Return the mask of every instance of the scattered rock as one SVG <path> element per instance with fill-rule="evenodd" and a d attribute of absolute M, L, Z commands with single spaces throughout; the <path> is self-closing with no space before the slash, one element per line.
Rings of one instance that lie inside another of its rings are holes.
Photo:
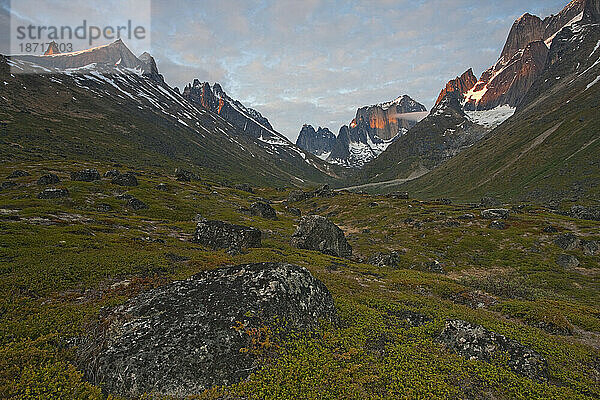
<path fill-rule="evenodd" d="M 129 200 L 134 198 L 134 196 L 130 194 L 124 193 L 125 194 L 117 195 L 116 197 L 117 199 L 122 200 Z"/>
<path fill-rule="evenodd" d="M 312 192 L 313 195 L 310 197 L 332 197 L 336 195 L 335 191 L 332 190 L 329 185 L 325 185 Z"/>
<path fill-rule="evenodd" d="M 485 208 L 497 207 L 501 205 L 501 202 L 497 199 L 493 197 L 483 197 L 480 202 L 479 206 Z"/>
<path fill-rule="evenodd" d="M 470 213 L 466 213 L 466 214 L 461 215 L 457 217 L 458 219 L 465 220 L 471 220 L 475 218 L 475 215 Z"/>
<path fill-rule="evenodd" d="M 97 207 L 98 211 L 107 212 L 112 210 L 112 206 L 110 204 L 104 203 L 99 203 Z"/>
<path fill-rule="evenodd" d="M 184 182 L 189 182 L 192 180 L 199 180 L 199 177 L 194 173 L 185 169 L 177 168 L 175 170 L 175 177 L 177 181 Z"/>
<path fill-rule="evenodd" d="M 497 299 L 493 296 L 480 290 L 474 290 L 456 294 L 452 296 L 452 300 L 457 303 L 466 305 L 471 308 L 476 309 L 488 308 L 497 304 L 498 304 Z"/>
<path fill-rule="evenodd" d="M 281 263 L 261 263 L 236 266 L 203 272 L 183 281 L 178 281 L 144 293 L 113 309 L 103 315 L 98 325 L 105 328 L 97 330 L 102 333 L 87 340 L 83 346 L 79 346 L 78 358 L 87 378 L 95 384 L 101 384 L 109 392 L 129 397 L 137 397 L 147 392 L 180 398 L 197 394 L 214 386 L 230 385 L 244 379 L 259 367 L 256 351 L 269 351 L 269 347 L 261 347 L 264 340 L 274 340 L 266 327 L 278 320 L 286 322 L 286 331 L 313 329 L 321 319 L 335 323 L 338 319 L 332 297 L 324 284 L 315 278 L 303 267 Z"/>
<path fill-rule="evenodd" d="M 93 182 L 101 179 L 99 172 L 95 169 L 83 169 L 85 170 L 71 172 L 71 180 L 76 181 Z"/>
<path fill-rule="evenodd" d="M 544 227 L 543 230 L 544 233 L 557 233 L 558 231 L 559 230 L 555 227 L 551 225 L 548 225 Z"/>
<path fill-rule="evenodd" d="M 451 199 L 443 198 L 439 198 L 441 199 L 437 199 L 436 201 L 444 205 L 450 205 L 452 204 L 452 200 Z"/>
<path fill-rule="evenodd" d="M 372 208 L 377 207 L 380 205 L 376 202 L 372 202 L 367 205 Z"/>
<path fill-rule="evenodd" d="M 38 185 L 43 186 L 52 184 L 56 184 L 60 182 L 60 178 L 56 175 L 52 173 L 50 173 L 40 177 L 37 182 Z"/>
<path fill-rule="evenodd" d="M 39 193 L 38 196 L 39 199 L 50 199 L 63 198 L 68 196 L 69 194 L 68 190 L 63 188 L 48 188 Z"/>
<path fill-rule="evenodd" d="M 311 197 L 309 192 L 305 192 L 300 190 L 294 190 L 289 193 L 287 202 L 288 201 L 290 203 L 302 201 L 307 199 Z"/>
<path fill-rule="evenodd" d="M 22 170 L 14 170 L 11 174 L 7 176 L 7 179 L 12 179 L 19 178 L 29 176 L 31 175 L 27 172 Z"/>
<path fill-rule="evenodd" d="M 481 217 L 485 219 L 490 219 L 494 220 L 499 219 L 508 219 L 510 215 L 510 210 L 506 209 L 489 209 L 481 211 Z"/>
<path fill-rule="evenodd" d="M 261 247 L 261 231 L 255 228 L 231 224 L 221 221 L 203 219 L 198 222 L 192 241 L 215 249 L 236 249 Z"/>
<path fill-rule="evenodd" d="M 129 207 L 137 211 L 137 210 L 148 209 L 149 207 L 147 204 L 140 200 L 134 197 L 133 197 L 128 200 L 127 205 Z"/>
<path fill-rule="evenodd" d="M 468 359 L 475 359 L 488 362 L 505 352 L 508 356 L 508 366 L 515 372 L 530 378 L 543 381 L 547 380 L 547 362 L 540 354 L 524 346 L 516 341 L 509 339 L 504 336 L 488 330 L 481 326 L 460 320 L 451 320 L 446 322 L 445 328 L 438 339 L 451 350 Z"/>
<path fill-rule="evenodd" d="M 170 187 L 167 184 L 163 183 L 158 183 L 160 184 L 156 185 L 155 189 L 161 191 L 170 191 Z"/>
<path fill-rule="evenodd" d="M 274 208 L 268 204 L 264 202 L 259 201 L 251 204 L 250 209 L 250 214 L 253 216 L 258 216 L 266 219 L 277 220 L 276 212 Z"/>
<path fill-rule="evenodd" d="M 570 269 L 578 267 L 580 264 L 579 260 L 574 256 L 572 255 L 566 254 L 562 254 L 557 257 L 556 262 L 558 265 L 566 269 Z"/>
<path fill-rule="evenodd" d="M 120 175 L 120 173 L 118 170 L 114 169 L 112 170 L 108 170 L 110 171 L 105 172 L 104 177 L 107 178 L 112 178 L 116 177 Z"/>
<path fill-rule="evenodd" d="M 589 207 L 585 207 L 580 205 L 572 206 L 568 214 L 569 215 L 574 218 L 588 220 L 593 220 L 600 221 L 600 207 L 594 207 L 596 208 Z"/>
<path fill-rule="evenodd" d="M 418 327 L 426 324 L 432 321 L 432 318 L 428 316 L 421 313 L 416 312 L 409 310 L 395 311 L 397 310 L 389 310 L 385 312 L 390 316 L 393 316 L 406 321 L 410 326 L 414 327 Z"/>
<path fill-rule="evenodd" d="M 5 190 L 13 188 L 17 186 L 17 185 L 15 182 L 11 181 L 5 181 L 0 184 L 0 190 Z"/>
<path fill-rule="evenodd" d="M 491 222 L 488 227 L 491 229 L 503 230 L 507 228 L 506 222 L 498 220 L 495 220 Z"/>
<path fill-rule="evenodd" d="M 317 215 L 304 216 L 291 239 L 292 246 L 302 249 L 313 250 L 319 251 L 325 254 L 341 257 L 350 257 L 352 254 L 352 249 L 350 245 L 346 240 L 344 233 L 339 227 L 324 217 Z"/>
<path fill-rule="evenodd" d="M 585 256 L 592 256 L 596 255 L 600 253 L 600 245 L 598 241 L 586 241 L 582 240 L 581 243 L 581 247 Z"/>
<path fill-rule="evenodd" d="M 394 192 L 386 195 L 386 197 L 394 199 L 403 199 L 408 200 L 409 198 L 409 193 L 407 192 Z"/>
<path fill-rule="evenodd" d="M 115 176 L 111 179 L 111 183 L 114 184 L 121 186 L 127 186 L 131 187 L 134 186 L 138 186 L 138 181 L 136 177 L 133 173 L 129 173 L 120 174 L 116 176 Z"/>
<path fill-rule="evenodd" d="M 291 214 L 295 216 L 296 216 L 300 217 L 302 214 L 301 210 L 298 208 L 290 207 L 286 207 L 286 211 Z"/>
<path fill-rule="evenodd" d="M 249 184 L 245 183 L 241 184 L 238 184 L 233 187 L 237 190 L 238 190 L 253 194 L 254 194 L 254 190 Z"/>
<path fill-rule="evenodd" d="M 571 233 L 566 233 L 557 237 L 554 242 L 557 246 L 566 251 L 570 251 L 575 249 L 580 246 L 580 241 L 577 236 Z"/>
<path fill-rule="evenodd" d="M 288 202 L 290 203 L 297 202 L 305 200 L 316 197 L 332 197 L 336 195 L 335 191 L 331 189 L 329 185 L 325 185 L 314 191 L 309 192 L 305 192 L 300 190 L 295 190 L 291 192 L 288 196 Z"/>
<path fill-rule="evenodd" d="M 425 266 L 429 272 L 438 273 L 442 274 L 445 272 L 443 266 L 443 264 L 436 260 L 434 260 L 434 261 L 426 263 Z"/>
<path fill-rule="evenodd" d="M 396 251 L 392 251 L 391 253 L 382 253 L 380 252 L 373 255 L 368 259 L 368 263 L 381 267 L 399 268 L 401 261 L 400 253 Z"/>

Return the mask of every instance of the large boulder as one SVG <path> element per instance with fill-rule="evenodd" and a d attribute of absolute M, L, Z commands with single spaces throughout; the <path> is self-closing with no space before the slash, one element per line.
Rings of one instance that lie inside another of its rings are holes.
<path fill-rule="evenodd" d="M 577 267 L 580 265 L 580 261 L 575 256 L 567 254 L 562 254 L 557 257 L 556 262 L 558 265 L 566 269 L 572 269 Z"/>
<path fill-rule="evenodd" d="M 71 172 L 71 180 L 76 181 L 80 181 L 89 182 L 96 181 L 101 179 L 101 177 L 99 173 L 96 169 L 85 169 L 83 170 Z"/>
<path fill-rule="evenodd" d="M 581 240 L 581 247 L 585 256 L 592 256 L 596 255 L 600 253 L 600 243 L 597 241 L 587 241 L 583 240 L 582 242 Z"/>
<path fill-rule="evenodd" d="M 270 205 L 264 202 L 260 201 L 251 204 L 250 209 L 250 214 L 253 216 L 257 216 L 268 219 L 277 220 L 276 212 L 274 208 Z"/>
<path fill-rule="evenodd" d="M 318 215 L 311 215 L 303 217 L 296 231 L 292 237 L 291 242 L 292 246 L 302 249 L 313 250 L 319 251 L 325 254 L 341 257 L 348 257 L 352 255 L 352 249 L 350 245 L 347 241 L 343 232 L 340 228 L 326 218 Z"/>
<path fill-rule="evenodd" d="M 186 280 L 175 282 L 142 294 L 105 314 L 99 324 L 102 334 L 89 339 L 79 350 L 82 367 L 87 378 L 96 384 L 102 383 L 106 391 L 126 396 L 137 397 L 146 392 L 181 397 L 197 394 L 215 385 L 229 385 L 244 379 L 258 367 L 256 352 L 270 339 L 267 327 L 273 322 L 285 331 L 312 329 L 321 320 L 334 322 L 338 319 L 333 300 L 326 286 L 302 267 L 281 263 L 260 263 L 229 267 L 200 273 Z"/>
<path fill-rule="evenodd" d="M 445 328 L 438 339 L 451 350 L 468 359 L 475 359 L 488 362 L 504 353 L 508 355 L 508 365 L 515 372 L 530 378 L 538 380 L 547 380 L 547 362 L 540 354 L 526 347 L 515 340 L 509 339 L 502 335 L 462 320 L 451 320 L 446 322 Z"/>
<path fill-rule="evenodd" d="M 576 249 L 580 245 L 580 241 L 577 236 L 571 233 L 567 233 L 560 235 L 555 239 L 554 243 L 559 247 L 564 250 L 569 251 Z"/>
<path fill-rule="evenodd" d="M 508 219 L 510 215 L 510 210 L 506 209 L 489 209 L 481 211 L 481 217 L 485 219 L 497 220 L 500 219 Z"/>
<path fill-rule="evenodd" d="M 255 228 L 232 224 L 222 221 L 201 219 L 203 220 L 198 221 L 192 241 L 215 249 L 232 249 L 239 250 L 243 248 L 261 247 L 261 231 Z"/>

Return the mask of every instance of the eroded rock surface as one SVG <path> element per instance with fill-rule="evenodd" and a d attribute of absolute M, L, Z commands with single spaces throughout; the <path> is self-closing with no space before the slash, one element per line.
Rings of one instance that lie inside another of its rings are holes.
<path fill-rule="evenodd" d="M 178 281 L 147 292 L 106 313 L 100 322 L 103 332 L 81 347 L 80 356 L 87 379 L 95 383 L 103 383 L 106 391 L 127 396 L 139 396 L 145 392 L 182 397 L 199 393 L 213 386 L 231 384 L 245 378 L 258 367 L 255 355 L 241 350 L 251 345 L 249 330 L 270 325 L 275 319 L 285 320 L 287 329 L 301 330 L 313 328 L 321 320 L 334 322 L 338 319 L 333 300 L 326 286 L 302 267 L 281 263 L 260 263 L 235 266 L 201 273 L 183 281 Z"/>

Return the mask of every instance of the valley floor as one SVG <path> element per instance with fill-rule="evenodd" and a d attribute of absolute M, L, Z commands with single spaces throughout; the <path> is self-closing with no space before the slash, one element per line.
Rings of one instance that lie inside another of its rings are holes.
<path fill-rule="evenodd" d="M 2 178 L 19 169 L 31 175 L 10 179 L 16 186 L 4 185 L 0 195 L 0 398 L 95 399 L 117 398 L 86 382 L 76 367 L 73 339 L 85 335 L 103 307 L 115 306 L 146 290 L 226 265 L 280 260 L 306 267 L 330 289 L 342 321 L 336 326 L 324 324 L 316 331 L 277 341 L 275 349 L 261 353 L 261 366 L 246 381 L 198 394 L 199 399 L 591 399 L 600 397 L 600 268 L 598 255 L 588 255 L 579 247 L 563 251 L 554 240 L 567 232 L 585 241 L 600 241 L 600 222 L 581 220 L 551 213 L 535 205 L 510 205 L 512 212 L 505 229 L 493 229 L 477 207 L 345 193 L 325 198 L 318 197 L 288 205 L 301 209 L 303 215 L 313 213 L 326 216 L 342 228 L 355 253 L 349 260 L 291 247 L 290 238 L 299 220 L 281 202 L 289 193 L 272 189 L 255 189 L 255 195 L 208 180 L 176 181 L 171 174 L 161 170 L 118 167 L 122 172 L 132 169 L 138 174 L 139 186 L 128 188 L 115 185 L 105 178 L 95 182 L 70 181 L 70 171 L 96 167 L 101 173 L 117 167 L 107 164 L 60 161 L 27 162 L 0 168 Z M 542 355 L 548 363 L 548 379 L 532 379 L 513 372 L 504 356 L 485 361 L 465 359 L 449 349 L 438 339 L 448 320 L 464 320 L 515 340 Z M 263 232 L 263 246 L 234 255 L 190 243 L 197 215 L 254 227 Z M 38 199 L 38 178 L 49 171 L 58 175 L 62 181 L 54 186 L 68 188 L 69 197 L 58 199 Z M 279 219 L 275 221 L 249 216 L 241 210 L 259 198 L 272 200 Z M 398 252 L 398 267 L 380 267 L 366 261 L 377 253 Z M 126 206 L 124 194 L 135 196 L 150 207 L 136 211 Z M 575 257 L 580 264 L 565 268 L 556 262 L 565 255 Z M 406 315 L 422 315 L 423 323 L 413 324 Z M 158 183 L 166 183 L 168 190 L 157 190 Z"/>

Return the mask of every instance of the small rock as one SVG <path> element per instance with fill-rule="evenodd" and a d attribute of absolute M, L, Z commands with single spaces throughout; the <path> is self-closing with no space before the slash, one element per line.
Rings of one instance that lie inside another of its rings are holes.
<path fill-rule="evenodd" d="M 264 202 L 259 202 L 251 203 L 250 210 L 250 214 L 253 216 L 258 216 L 266 219 L 277 220 L 276 212 L 274 208 L 268 204 Z"/>
<path fill-rule="evenodd" d="M 108 170 L 110 171 L 105 172 L 104 177 L 107 178 L 112 178 L 116 177 L 120 175 L 120 173 L 118 170 L 114 169 L 112 170 Z"/>
<path fill-rule="evenodd" d="M 133 210 L 137 210 L 148 209 L 149 207 L 147 204 L 140 200 L 134 197 L 133 197 L 128 200 L 127 205 L 129 207 L 133 209 Z"/>
<path fill-rule="evenodd" d="M 79 171 L 71 172 L 71 180 L 76 181 L 93 182 L 101 179 L 99 172 L 95 169 L 86 169 Z"/>
<path fill-rule="evenodd" d="M 494 296 L 479 290 L 474 290 L 460 293 L 452 296 L 452 300 L 457 303 L 466 305 L 471 308 L 476 309 L 488 308 L 499 303 Z"/>
<path fill-rule="evenodd" d="M 245 183 L 241 183 L 243 184 L 238 184 L 234 186 L 235 189 L 241 191 L 242 191 L 253 194 L 254 192 L 254 190 L 249 184 Z"/>
<path fill-rule="evenodd" d="M 372 202 L 367 205 L 372 208 L 377 207 L 380 205 L 376 202 Z"/>
<path fill-rule="evenodd" d="M 443 198 L 439 198 L 441 199 L 437 199 L 436 201 L 444 205 L 450 205 L 452 204 L 452 200 L 451 199 Z"/>
<path fill-rule="evenodd" d="M 291 239 L 292 246 L 302 249 L 313 250 L 319 251 L 325 254 L 341 257 L 350 257 L 352 254 L 352 248 L 346 239 L 343 231 L 336 225 L 324 217 L 317 215 L 304 216 Z"/>
<path fill-rule="evenodd" d="M 555 227 L 551 225 L 548 225 L 544 227 L 543 230 L 544 233 L 557 233 L 558 231 L 559 230 Z"/>
<path fill-rule="evenodd" d="M 68 196 L 69 194 L 68 190 L 63 188 L 48 188 L 39 193 L 38 196 L 39 199 L 50 199 L 63 198 Z"/>
<path fill-rule="evenodd" d="M 506 222 L 498 220 L 495 220 L 491 222 L 488 227 L 491 229 L 503 230 L 507 228 Z"/>
<path fill-rule="evenodd" d="M 52 173 L 50 173 L 40 177 L 37 182 L 38 185 L 43 186 L 52 184 L 56 184 L 60 182 L 60 178 L 56 175 Z"/>
<path fill-rule="evenodd" d="M 566 254 L 562 254 L 557 257 L 556 262 L 558 265 L 566 269 L 570 269 L 578 267 L 580 264 L 579 260 L 574 256 L 572 255 Z"/>
<path fill-rule="evenodd" d="M 566 251 L 570 251 L 575 249 L 580 246 L 580 241 L 577 236 L 571 233 L 566 233 L 557 237 L 554 242 L 557 246 Z"/>
<path fill-rule="evenodd" d="M 368 259 L 368 263 L 381 267 L 399 268 L 401 261 L 400 253 L 396 251 L 392 251 L 391 253 L 382 253 L 380 252 L 373 255 Z"/>
<path fill-rule="evenodd" d="M 438 339 L 451 350 L 468 359 L 475 359 L 489 362 L 503 353 L 507 353 L 509 368 L 515 372 L 530 378 L 543 381 L 547 381 L 547 362 L 540 354 L 526 347 L 514 340 L 509 339 L 504 336 L 488 330 L 481 326 L 460 320 L 449 320 Z"/>
<path fill-rule="evenodd" d="M 110 211 L 112 210 L 112 206 L 110 204 L 104 203 L 99 203 L 97 207 L 98 211 L 102 211 L 105 212 Z"/>
<path fill-rule="evenodd" d="M 299 190 L 294 190 L 289 193 L 287 202 L 288 201 L 290 203 L 302 201 L 307 199 L 311 197 L 310 193 Z"/>
<path fill-rule="evenodd" d="M 161 191 L 165 191 L 165 192 L 170 190 L 170 188 L 167 184 L 163 183 L 158 183 L 160 184 L 156 185 L 155 189 Z"/>
<path fill-rule="evenodd" d="M 138 186 L 138 181 L 136 177 L 133 173 L 129 173 L 121 174 L 115 176 L 111 179 L 111 183 L 114 184 L 121 186 L 130 186 L 128 187 Z"/>
<path fill-rule="evenodd" d="M 491 220 L 500 219 L 508 219 L 510 215 L 510 210 L 506 209 L 489 209 L 481 211 L 481 217 L 485 219 L 493 219 Z"/>
<path fill-rule="evenodd" d="M 501 202 L 497 199 L 493 197 L 483 197 L 480 202 L 480 207 L 486 208 L 497 207 L 501 205 Z"/>
<path fill-rule="evenodd" d="M 394 192 L 386 195 L 386 197 L 394 199 L 403 199 L 408 200 L 409 198 L 409 193 L 407 192 Z"/>
<path fill-rule="evenodd" d="M 5 190 L 13 188 L 17 186 L 17 185 L 15 182 L 11 181 L 5 181 L 0 184 L 0 190 Z"/>
<path fill-rule="evenodd" d="M 198 222 L 192 241 L 215 249 L 231 249 L 254 248 L 261 247 L 261 231 L 251 227 L 231 224 L 221 221 L 203 219 Z"/>
<path fill-rule="evenodd" d="M 436 260 L 434 260 L 434 261 L 426 263 L 425 265 L 428 271 L 430 272 L 443 274 L 445 272 L 443 266 L 443 264 Z"/>
<path fill-rule="evenodd" d="M 405 320 L 409 325 L 413 327 L 417 327 L 422 326 L 432 321 L 432 318 L 424 314 L 416 312 L 409 310 L 398 311 L 394 310 L 389 310 L 385 312 L 390 316 L 396 317 L 400 319 Z"/>
<path fill-rule="evenodd" d="M 12 179 L 19 178 L 29 176 L 31 175 L 27 172 L 22 170 L 14 170 L 11 174 L 7 176 L 7 179 Z"/>
<path fill-rule="evenodd" d="M 323 186 L 319 188 L 313 192 L 311 197 L 332 197 L 336 195 L 335 191 L 332 190 L 329 185 L 323 185 Z"/>
<path fill-rule="evenodd" d="M 581 247 L 585 256 L 592 256 L 596 255 L 600 253 L 600 245 L 598 241 L 583 241 L 582 239 L 581 243 Z"/>
<path fill-rule="evenodd" d="M 458 219 L 465 220 L 471 220 L 475 218 L 475 215 L 470 213 L 466 213 L 466 214 L 461 215 L 457 217 Z"/>
<path fill-rule="evenodd" d="M 184 182 L 189 182 L 192 180 L 199 180 L 199 177 L 194 173 L 185 169 L 177 168 L 175 170 L 175 177 L 177 181 Z"/>
<path fill-rule="evenodd" d="M 290 207 L 286 207 L 286 211 L 291 214 L 295 216 L 296 216 L 300 217 L 302 214 L 301 210 L 298 208 Z"/>

